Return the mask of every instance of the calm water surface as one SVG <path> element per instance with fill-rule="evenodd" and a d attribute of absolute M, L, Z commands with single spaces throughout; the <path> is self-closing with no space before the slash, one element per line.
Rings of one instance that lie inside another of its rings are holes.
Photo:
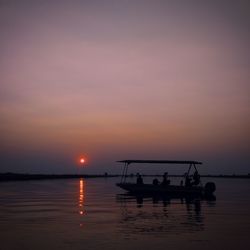
<path fill-rule="evenodd" d="M 250 244 L 250 180 L 242 179 L 213 179 L 217 186 L 216 201 L 186 200 L 175 199 L 169 200 L 158 200 L 150 198 L 138 199 L 126 195 L 122 190 L 114 185 L 120 179 L 112 178 L 93 179 L 49 180 L 37 181 L 0 183 L 0 250 L 25 249 L 104 249 L 141 249 L 145 248 L 160 249 L 247 249 Z"/>

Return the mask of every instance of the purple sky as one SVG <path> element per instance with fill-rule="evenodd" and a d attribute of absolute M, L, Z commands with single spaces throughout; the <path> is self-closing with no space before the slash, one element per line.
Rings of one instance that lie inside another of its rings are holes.
<path fill-rule="evenodd" d="M 250 37 L 249 1 L 134 1 L 71 1 L 0 1 L 0 119 L 0 172 L 71 173 L 76 171 L 76 161 L 81 154 L 86 155 L 88 162 L 85 173 L 120 172 L 115 161 L 128 158 L 198 160 L 204 162 L 203 173 L 249 173 L 250 107 L 250 55 L 249 51 Z"/>

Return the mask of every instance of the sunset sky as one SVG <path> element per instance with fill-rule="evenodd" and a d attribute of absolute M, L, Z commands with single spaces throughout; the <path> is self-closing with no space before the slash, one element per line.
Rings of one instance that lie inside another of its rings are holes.
<path fill-rule="evenodd" d="M 0 172 L 49 173 L 76 173 L 80 157 L 85 156 L 85 173 L 119 173 L 120 169 L 115 161 L 126 159 L 163 159 L 196 160 L 204 162 L 202 173 L 250 173 L 250 167 L 250 33 L 249 1 L 204 1 L 182 0 L 150 1 L 124 0 L 54 1 L 0 0 L 0 154 Z"/>

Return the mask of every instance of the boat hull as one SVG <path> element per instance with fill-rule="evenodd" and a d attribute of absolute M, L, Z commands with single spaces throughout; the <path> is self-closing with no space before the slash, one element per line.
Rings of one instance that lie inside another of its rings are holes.
<path fill-rule="evenodd" d="M 130 193 L 136 194 L 140 194 L 169 195 L 183 196 L 194 195 L 203 195 L 204 193 L 204 188 L 200 186 L 193 186 L 189 187 L 183 186 L 169 185 L 165 186 L 161 185 L 143 184 L 139 185 L 140 184 L 128 183 L 117 183 L 116 185 Z"/>

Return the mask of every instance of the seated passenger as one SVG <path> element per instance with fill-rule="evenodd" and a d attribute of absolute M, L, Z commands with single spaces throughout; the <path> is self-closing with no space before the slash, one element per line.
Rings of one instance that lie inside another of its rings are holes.
<path fill-rule="evenodd" d="M 197 171 L 197 170 L 194 172 L 192 185 L 199 185 L 200 181 L 200 176 Z"/>
<path fill-rule="evenodd" d="M 141 175 L 139 173 L 137 176 L 137 184 L 139 185 L 143 184 L 143 179 Z"/>
<path fill-rule="evenodd" d="M 170 180 L 168 180 L 168 172 L 165 172 L 163 176 L 163 180 L 161 184 L 162 185 L 164 185 L 165 186 L 170 184 Z"/>
<path fill-rule="evenodd" d="M 156 187 L 159 183 L 159 181 L 156 177 L 154 180 L 153 178 L 153 185 L 156 185 Z"/>
<path fill-rule="evenodd" d="M 185 186 L 187 187 L 191 187 L 192 186 L 190 177 L 187 175 L 185 179 Z"/>

